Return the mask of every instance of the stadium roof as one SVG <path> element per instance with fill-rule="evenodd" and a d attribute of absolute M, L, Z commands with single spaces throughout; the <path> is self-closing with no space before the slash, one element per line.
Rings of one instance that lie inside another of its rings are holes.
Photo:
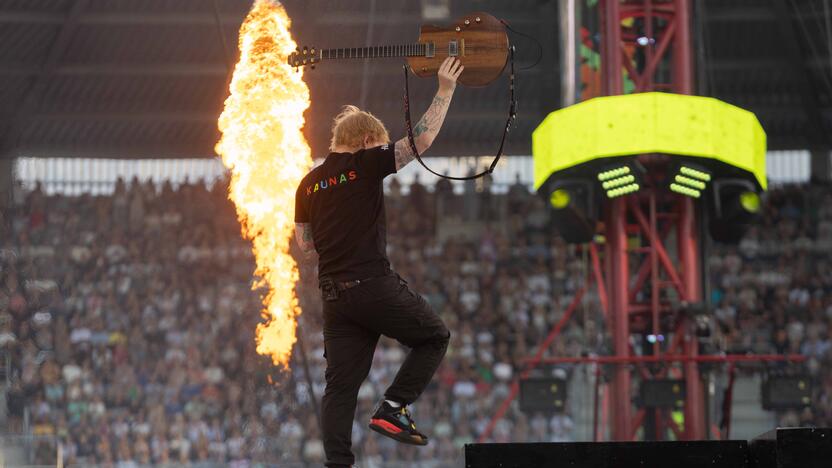
<path fill-rule="evenodd" d="M 236 60 L 236 33 L 252 1 L 248 0 L 0 0 L 0 154 L 7 156 L 211 157 L 218 134 L 216 123 L 225 97 L 230 64 Z M 830 147 L 832 128 L 832 46 L 822 0 L 709 0 L 696 3 L 705 21 L 697 26 L 698 76 L 701 92 L 757 112 L 774 148 Z M 293 31 L 300 44 L 321 47 L 414 42 L 426 3 L 412 0 L 285 0 L 285 5 L 294 22 Z M 518 74 L 519 118 L 508 145 L 509 154 L 530 154 L 531 130 L 560 103 L 557 5 L 553 0 L 469 0 L 451 2 L 450 20 L 471 10 L 484 10 L 507 19 L 515 28 L 537 37 L 544 45 L 543 61 L 535 68 Z M 361 104 L 384 119 L 394 136 L 402 133 L 402 82 L 400 62 L 389 60 L 325 64 L 308 74 L 313 103 L 308 115 L 307 134 L 317 155 L 327 148 L 330 119 L 341 104 Z M 459 89 L 444 129 L 430 155 L 488 154 L 495 151 L 508 105 L 504 80 L 483 89 Z M 435 85 L 433 80 L 411 79 L 414 113 L 426 106 Z M 518 66 L 528 65 L 536 58 L 536 47 L 518 37 Z"/>

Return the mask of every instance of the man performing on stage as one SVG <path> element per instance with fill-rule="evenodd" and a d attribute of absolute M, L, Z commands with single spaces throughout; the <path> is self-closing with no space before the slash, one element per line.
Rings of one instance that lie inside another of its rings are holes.
<path fill-rule="evenodd" d="M 323 299 L 326 391 L 322 399 L 323 440 L 328 467 L 350 467 L 355 459 L 350 444 L 359 388 L 369 372 L 379 335 L 389 336 L 412 348 L 370 420 L 369 428 L 405 444 L 426 445 L 428 438 L 418 431 L 407 409 L 419 396 L 428 384 L 444 355 L 451 335 L 440 318 L 422 298 L 408 288 L 407 283 L 391 270 L 386 254 L 386 226 L 382 179 L 404 167 L 415 157 L 406 136 L 391 146 L 386 128 L 375 116 L 348 105 L 334 120 L 330 152 L 322 164 L 305 176 L 297 189 L 295 216 L 297 241 L 304 252 L 318 251 L 319 259 L 319 282 Z M 420 154 L 429 148 L 443 124 L 462 66 L 456 58 L 447 58 L 438 70 L 438 90 L 429 108 L 414 128 L 415 147 Z"/>

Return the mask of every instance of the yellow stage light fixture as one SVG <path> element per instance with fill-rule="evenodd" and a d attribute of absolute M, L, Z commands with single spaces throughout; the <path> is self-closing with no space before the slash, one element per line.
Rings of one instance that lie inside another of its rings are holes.
<path fill-rule="evenodd" d="M 760 199 L 758 194 L 754 192 L 750 191 L 745 191 L 740 196 L 740 203 L 743 208 L 747 211 L 751 213 L 758 213 L 760 210 Z"/>
<path fill-rule="evenodd" d="M 564 189 L 558 189 L 554 191 L 550 197 L 550 202 L 554 209 L 562 209 L 567 207 L 570 203 L 571 197 L 568 191 Z"/>

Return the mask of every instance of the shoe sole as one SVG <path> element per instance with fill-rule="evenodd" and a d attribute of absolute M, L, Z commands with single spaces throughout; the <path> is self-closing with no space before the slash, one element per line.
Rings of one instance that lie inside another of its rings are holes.
<path fill-rule="evenodd" d="M 424 446 L 428 444 L 428 440 L 420 437 L 416 438 L 405 431 L 384 420 L 378 420 L 385 425 L 389 425 L 391 430 L 389 430 L 382 425 L 372 422 L 367 426 L 372 430 L 380 434 L 397 441 L 398 442 L 410 445 Z M 398 433 L 391 431 L 393 430 L 398 430 Z"/>

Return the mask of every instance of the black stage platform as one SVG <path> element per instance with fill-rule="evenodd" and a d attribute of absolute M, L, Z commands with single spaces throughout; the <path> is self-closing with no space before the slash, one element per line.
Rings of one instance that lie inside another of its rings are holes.
<path fill-rule="evenodd" d="M 580 468 L 817 468 L 832 468 L 832 429 L 790 428 L 773 430 L 749 442 L 739 440 L 727 441 L 641 442 L 603 442 L 500 444 L 469 444 L 465 446 L 466 468 L 555 468 L 559 467 Z"/>

